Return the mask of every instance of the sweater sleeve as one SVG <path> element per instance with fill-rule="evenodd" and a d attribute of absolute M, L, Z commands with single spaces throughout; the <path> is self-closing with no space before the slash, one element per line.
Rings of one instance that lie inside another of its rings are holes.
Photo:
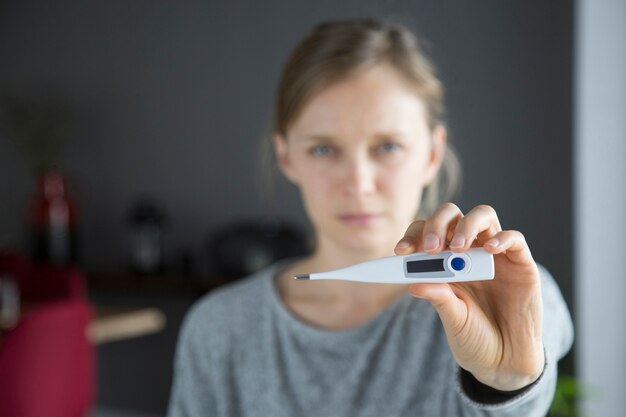
<path fill-rule="evenodd" d="M 557 379 L 557 363 L 569 350 L 573 342 L 574 333 L 572 320 L 564 300 L 556 283 L 548 271 L 543 266 L 538 265 L 541 278 L 543 306 L 543 337 L 545 357 L 545 363 L 543 372 L 535 382 L 524 388 L 513 393 L 496 392 L 483 385 L 472 377 L 468 377 L 467 372 L 459 368 L 457 373 L 456 384 L 460 409 L 465 410 L 458 415 L 501 417 L 516 416 L 540 417 L 545 416 L 549 409 L 555 391 Z"/>
<path fill-rule="evenodd" d="M 178 340 L 174 362 L 174 375 L 167 416 L 172 417 L 192 417 L 210 415 L 216 415 L 216 405 L 210 377 L 211 373 L 210 359 L 210 348 L 203 343 L 203 336 L 206 332 L 206 320 L 203 320 L 203 306 L 195 305 L 186 316 Z"/>

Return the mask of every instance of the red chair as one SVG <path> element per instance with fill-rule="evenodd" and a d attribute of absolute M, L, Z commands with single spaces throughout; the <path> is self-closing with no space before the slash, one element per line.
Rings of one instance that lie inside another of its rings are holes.
<path fill-rule="evenodd" d="M 92 315 L 91 309 L 86 301 L 77 299 L 42 304 L 26 314 L 12 330 L 6 334 L 0 343 L 0 417 L 85 417 L 93 404 L 94 357 L 93 348 L 87 338 L 86 330 Z"/>
<path fill-rule="evenodd" d="M 94 401 L 95 371 L 95 360 L 94 349 L 87 337 L 87 329 L 92 317 L 92 310 L 86 297 L 84 280 L 78 269 L 47 266 L 34 266 L 18 257 L 0 256 L 0 272 L 13 274 L 18 284 L 23 299 L 29 307 L 14 327 L 0 337 L 0 417 L 84 417 L 88 414 Z"/>

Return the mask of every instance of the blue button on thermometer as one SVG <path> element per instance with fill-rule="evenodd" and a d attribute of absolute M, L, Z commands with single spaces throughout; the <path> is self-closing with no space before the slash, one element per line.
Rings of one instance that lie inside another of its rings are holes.
<path fill-rule="evenodd" d="M 456 271 L 461 271 L 465 268 L 466 264 L 464 259 L 460 257 L 454 257 L 453 259 L 452 257 L 451 264 L 452 268 Z"/>

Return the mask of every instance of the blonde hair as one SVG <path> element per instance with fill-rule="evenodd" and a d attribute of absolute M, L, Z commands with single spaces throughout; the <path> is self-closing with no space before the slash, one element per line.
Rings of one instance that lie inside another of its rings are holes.
<path fill-rule="evenodd" d="M 402 26 L 369 19 L 321 23 L 315 27 L 293 50 L 284 65 L 275 96 L 271 132 L 285 135 L 289 128 L 312 97 L 331 84 L 344 80 L 357 72 L 381 64 L 389 64 L 406 79 L 426 105 L 428 124 L 431 130 L 444 123 L 443 88 L 430 61 L 419 48 L 417 40 L 411 31 Z M 429 216 L 439 204 L 452 198 L 460 186 L 460 165 L 454 150 L 449 144 L 440 170 L 434 181 L 424 189 L 418 217 Z M 269 172 L 268 164 L 276 165 L 272 158 L 271 134 L 265 136 L 263 153 L 264 172 Z"/>

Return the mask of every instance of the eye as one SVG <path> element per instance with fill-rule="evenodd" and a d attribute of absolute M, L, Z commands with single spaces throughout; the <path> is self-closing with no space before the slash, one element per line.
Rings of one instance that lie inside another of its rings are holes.
<path fill-rule="evenodd" d="M 377 146 L 375 150 L 377 152 L 375 153 L 383 154 L 387 154 L 395 152 L 399 150 L 400 149 L 400 145 L 396 143 L 391 142 L 387 142 Z"/>
<path fill-rule="evenodd" d="M 312 147 L 309 151 L 311 155 L 319 157 L 331 156 L 335 153 L 334 152 L 333 148 L 327 145 L 317 145 Z"/>

